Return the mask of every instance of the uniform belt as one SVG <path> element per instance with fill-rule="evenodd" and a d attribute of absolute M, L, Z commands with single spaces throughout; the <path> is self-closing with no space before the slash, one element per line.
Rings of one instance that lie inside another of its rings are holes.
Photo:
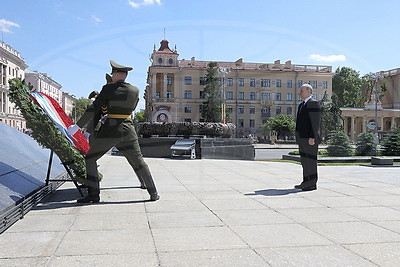
<path fill-rule="evenodd" d="M 132 116 L 130 113 L 129 115 L 123 114 L 108 114 L 107 117 L 108 118 L 124 119 L 128 119 L 132 118 Z"/>

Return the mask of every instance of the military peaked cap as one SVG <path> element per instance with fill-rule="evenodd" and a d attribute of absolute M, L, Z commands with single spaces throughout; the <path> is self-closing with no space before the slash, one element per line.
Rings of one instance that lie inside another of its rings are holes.
<path fill-rule="evenodd" d="M 110 64 L 112 68 L 112 71 L 114 71 L 127 72 L 133 70 L 133 68 L 131 67 L 124 66 L 119 64 L 112 60 L 110 60 Z"/>

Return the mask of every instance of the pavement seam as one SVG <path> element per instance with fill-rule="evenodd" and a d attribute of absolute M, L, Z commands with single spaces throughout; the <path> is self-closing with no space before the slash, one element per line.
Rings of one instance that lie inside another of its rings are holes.
<path fill-rule="evenodd" d="M 157 247 L 153 231 L 153 229 L 152 229 L 148 214 L 150 212 L 148 212 L 146 203 L 145 201 L 144 206 L 145 211 L 148 227 L 149 228 L 151 235 L 153 244 L 155 249 L 155 253 L 157 258 L 158 264 L 158 266 L 161 266 L 161 261 L 159 253 L 160 255 L 160 253 Z M 143 196 L 143 191 L 142 194 Z M 158 201 L 160 201 L 159 199 Z"/>

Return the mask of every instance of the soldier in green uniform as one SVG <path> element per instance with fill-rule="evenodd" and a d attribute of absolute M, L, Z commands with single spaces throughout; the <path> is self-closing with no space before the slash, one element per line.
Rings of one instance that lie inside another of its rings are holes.
<path fill-rule="evenodd" d="M 142 156 L 132 118 L 132 113 L 138 104 L 139 98 L 139 89 L 124 81 L 128 73 L 133 68 L 120 65 L 110 59 L 112 70 L 112 81 L 103 86 L 101 91 L 94 101 L 88 108 L 76 124 L 69 127 L 68 132 L 72 135 L 100 113 L 107 113 L 105 120 L 103 117 L 103 124 L 96 136 L 91 143 L 91 147 L 85 159 L 86 163 L 87 176 L 88 196 L 78 200 L 78 203 L 100 202 L 100 194 L 97 161 L 101 157 L 114 146 L 122 152 L 135 172 L 141 182 L 141 186 L 147 189 L 151 202 L 160 199 L 149 169 Z"/>

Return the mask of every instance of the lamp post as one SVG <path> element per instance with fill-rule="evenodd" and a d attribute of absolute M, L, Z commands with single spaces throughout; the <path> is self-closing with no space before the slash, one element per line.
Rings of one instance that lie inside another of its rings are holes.
<path fill-rule="evenodd" d="M 374 73 L 371 75 L 371 79 L 373 82 L 373 92 L 375 100 L 375 126 L 374 130 L 375 140 L 376 145 L 378 145 L 379 141 L 378 132 L 378 106 L 379 98 L 381 91 L 378 86 L 378 83 L 380 79 L 384 78 L 384 76 L 380 73 Z"/>
<path fill-rule="evenodd" d="M 221 122 L 225 123 L 225 76 L 230 73 L 230 68 L 226 67 L 219 67 L 218 70 L 218 72 L 222 74 L 222 85 L 221 92 L 222 90 L 221 99 Z"/>

